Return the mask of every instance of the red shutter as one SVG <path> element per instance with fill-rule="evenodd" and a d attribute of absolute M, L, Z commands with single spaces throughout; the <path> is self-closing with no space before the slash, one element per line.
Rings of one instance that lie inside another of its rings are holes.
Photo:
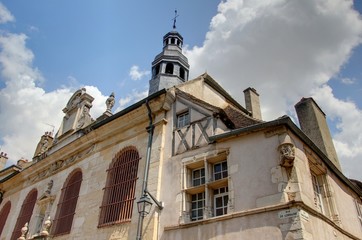
<path fill-rule="evenodd" d="M 82 172 L 78 170 L 69 176 L 62 189 L 60 200 L 57 209 L 56 219 L 54 221 L 54 229 L 53 234 L 58 235 L 70 233 L 78 198 L 81 184 L 82 180 Z"/>
<path fill-rule="evenodd" d="M 6 221 L 10 211 L 11 207 L 11 203 L 9 200 L 3 207 L 0 213 L 0 237 L 1 235 L 1 234 L 5 225 Z"/>
<path fill-rule="evenodd" d="M 37 199 L 37 190 L 33 189 L 31 192 L 30 191 L 24 201 L 22 206 L 12 235 L 11 240 L 17 240 L 21 235 L 21 229 L 24 225 L 30 221 L 32 215 L 33 209 Z"/>

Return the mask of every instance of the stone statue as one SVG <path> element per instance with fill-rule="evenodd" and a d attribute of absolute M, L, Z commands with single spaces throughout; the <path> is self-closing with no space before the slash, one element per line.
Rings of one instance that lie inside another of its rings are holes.
<path fill-rule="evenodd" d="M 89 110 L 90 110 L 88 106 L 84 106 L 83 109 L 83 111 L 78 121 L 77 129 L 79 129 L 86 126 L 92 122 L 91 115 L 89 114 Z"/>
<path fill-rule="evenodd" d="M 51 190 L 53 186 L 53 180 L 50 180 L 48 184 L 48 186 L 46 192 L 48 194 L 52 193 L 51 192 Z"/>
<path fill-rule="evenodd" d="M 107 99 L 105 103 L 106 103 L 106 107 L 108 108 L 105 110 L 111 112 L 111 110 L 113 107 L 115 103 L 115 99 L 113 91 L 111 94 Z"/>

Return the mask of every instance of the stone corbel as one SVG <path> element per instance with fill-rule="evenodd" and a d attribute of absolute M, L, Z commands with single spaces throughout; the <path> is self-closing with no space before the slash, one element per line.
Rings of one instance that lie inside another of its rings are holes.
<path fill-rule="evenodd" d="M 284 167 L 292 167 L 294 163 L 295 155 L 295 149 L 294 145 L 291 140 L 289 135 L 285 134 L 284 133 L 281 140 L 282 140 L 280 145 L 278 146 L 278 150 L 280 154 L 280 165 Z"/>

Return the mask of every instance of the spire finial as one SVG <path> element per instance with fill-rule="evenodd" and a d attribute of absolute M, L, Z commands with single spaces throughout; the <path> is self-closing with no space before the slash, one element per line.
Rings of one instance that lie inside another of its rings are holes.
<path fill-rule="evenodd" d="M 176 18 L 180 15 L 177 14 L 177 10 L 175 10 L 175 17 L 171 20 L 173 20 L 173 29 L 176 29 Z"/>

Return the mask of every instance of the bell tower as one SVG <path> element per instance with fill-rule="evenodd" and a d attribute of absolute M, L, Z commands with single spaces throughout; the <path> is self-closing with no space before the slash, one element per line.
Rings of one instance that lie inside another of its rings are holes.
<path fill-rule="evenodd" d="M 189 67 L 188 60 L 182 52 L 183 41 L 183 37 L 176 30 L 176 25 L 177 11 L 175 11 L 175 17 L 173 20 L 173 30 L 164 35 L 163 40 L 163 51 L 157 55 L 152 63 L 152 77 L 149 83 L 149 95 L 158 91 L 164 88 L 169 88 L 182 83 L 188 81 L 189 73 Z"/>

